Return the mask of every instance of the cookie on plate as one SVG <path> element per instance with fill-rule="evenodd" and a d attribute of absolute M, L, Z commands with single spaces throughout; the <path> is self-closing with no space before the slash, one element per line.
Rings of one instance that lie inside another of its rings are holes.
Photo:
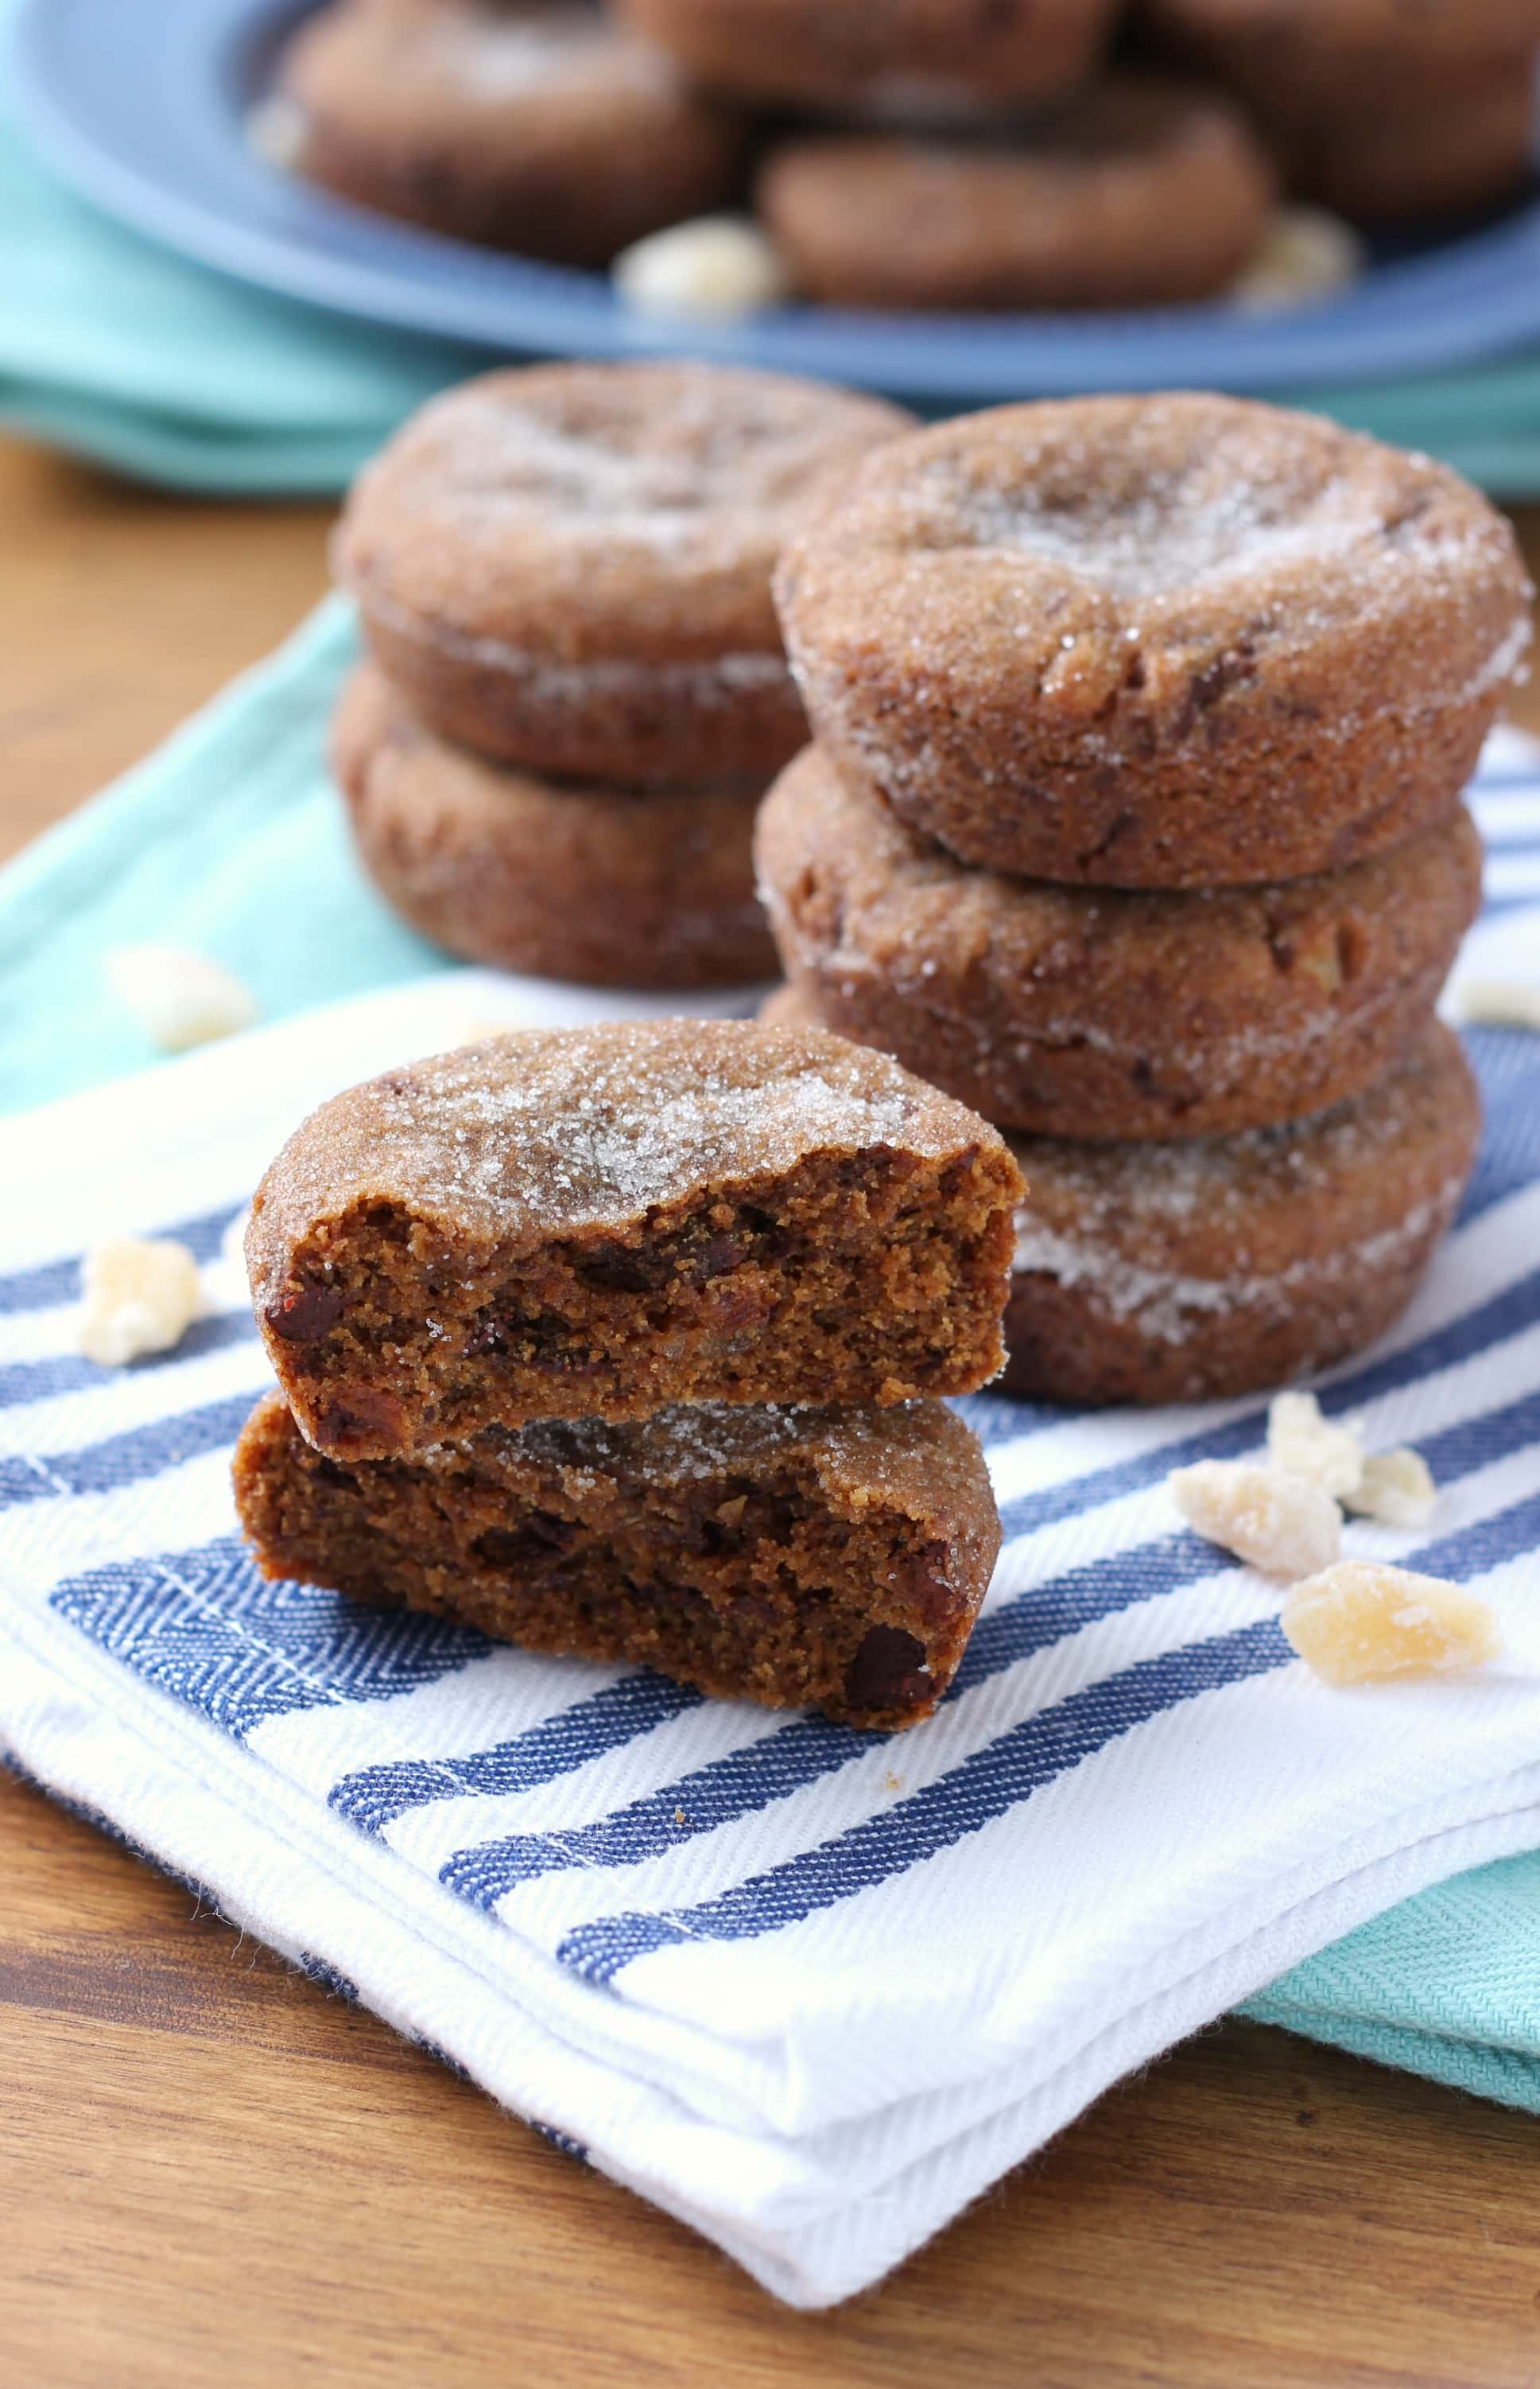
<path fill-rule="evenodd" d="M 303 25 L 281 57 L 274 89 L 285 124 L 284 163 L 345 198 L 442 234 L 572 265 L 603 265 L 630 243 L 669 224 L 720 205 L 732 195 L 745 142 L 742 121 L 693 93 L 665 56 L 612 29 L 597 7 L 568 0 L 495 7 L 475 0 L 335 0 Z"/>
<path fill-rule="evenodd" d="M 1118 77 L 1030 141 L 951 143 L 878 134 L 799 134 L 772 148 L 757 180 L 756 206 L 803 292 L 819 300 L 847 306 L 924 311 L 1111 308 L 1193 302 L 1223 290 L 1256 249 L 1276 191 L 1276 172 L 1242 115 L 1221 95 L 1153 77 Z"/>

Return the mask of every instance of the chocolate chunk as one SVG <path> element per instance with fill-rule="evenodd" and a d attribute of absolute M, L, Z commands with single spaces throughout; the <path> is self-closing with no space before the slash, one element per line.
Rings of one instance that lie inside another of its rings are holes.
<path fill-rule="evenodd" d="M 291 1282 L 265 1310 L 265 1321 L 276 1335 L 290 1342 L 312 1342 L 325 1335 L 339 1321 L 346 1301 L 342 1289 L 323 1280 L 312 1278 Z"/>
<path fill-rule="evenodd" d="M 852 1708 L 877 1710 L 918 1706 L 929 1697 L 934 1686 L 925 1667 L 926 1654 L 923 1643 L 903 1629 L 877 1624 L 867 1630 L 847 1669 L 845 1680 L 846 1696 Z"/>
<path fill-rule="evenodd" d="M 490 1566 L 515 1568 L 566 1553 L 579 1539 L 575 1524 L 545 1512 L 534 1509 L 522 1517 L 514 1529 L 489 1529 L 478 1538 L 473 1547 L 475 1556 Z"/>

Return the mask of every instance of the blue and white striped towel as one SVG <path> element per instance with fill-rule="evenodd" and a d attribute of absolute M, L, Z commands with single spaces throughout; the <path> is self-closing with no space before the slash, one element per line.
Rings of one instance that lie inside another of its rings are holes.
<path fill-rule="evenodd" d="M 461 1036 L 475 1019 L 590 1017 L 614 1003 L 466 973 L 372 998 L 198 1054 L 12 1124 L 0 1163 L 0 1750 L 210 1892 L 225 1913 L 460 2063 L 496 2097 L 714 2239 L 783 2299 L 821 2306 L 868 2285 L 1123 2074 L 1379 1910 L 1451 1872 L 1540 1840 L 1540 1042 L 1505 1030 L 1474 1037 L 1492 1123 L 1464 1218 L 1409 1315 L 1376 1352 L 1329 1381 L 1326 1408 L 1364 1412 L 1374 1443 L 1418 1442 L 1443 1487 L 1431 1537 L 1352 1524 L 1348 1542 L 1478 1586 L 1501 1610 L 1508 1655 L 1473 1680 L 1332 1693 L 1290 1662 L 1269 1587 L 1181 1529 L 1161 1489 L 1174 1463 L 1258 1444 L 1262 1405 L 1083 1416 L 979 1397 L 962 1406 L 987 1445 L 1008 1539 L 958 1683 L 933 1722 L 891 1741 L 698 1697 L 650 1676 L 519 1654 L 461 1629 L 259 1580 L 234 1533 L 227 1457 L 266 1372 L 222 1232 L 295 1119 L 337 1085 Z M 170 1359 L 110 1375 L 75 1356 L 70 1311 L 80 1247 L 102 1232 L 172 1229 L 208 1259 L 211 1309 Z M 1492 905 L 1465 965 L 1481 976 L 1530 975 L 1540 918 L 1540 781 L 1528 750 L 1499 741 L 1487 760 Z"/>

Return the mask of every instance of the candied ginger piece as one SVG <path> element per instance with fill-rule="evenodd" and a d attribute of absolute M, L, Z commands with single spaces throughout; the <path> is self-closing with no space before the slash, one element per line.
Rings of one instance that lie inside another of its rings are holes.
<path fill-rule="evenodd" d="M 1469 1025 L 1508 1026 L 1540 1032 L 1540 985 L 1519 981 L 1464 978 L 1457 981 L 1452 992 L 1453 1006 L 1458 1020 Z"/>
<path fill-rule="evenodd" d="M 1228 296 L 1236 306 L 1248 313 L 1266 313 L 1322 300 L 1343 291 L 1362 276 L 1368 260 L 1365 243 L 1346 222 L 1325 210 L 1292 205 L 1276 210 L 1266 225 L 1254 254 L 1231 283 Z"/>
<path fill-rule="evenodd" d="M 1268 1412 L 1267 1453 L 1271 1465 L 1293 1476 L 1307 1478 L 1339 1500 L 1346 1500 L 1360 1484 L 1365 1465 L 1365 1454 L 1358 1435 L 1350 1424 L 1335 1424 L 1323 1417 L 1315 1394 L 1284 1391 L 1274 1398 Z"/>
<path fill-rule="evenodd" d="M 1431 1524 L 1436 1506 L 1436 1486 L 1424 1460 L 1414 1449 L 1401 1448 L 1366 1457 L 1359 1485 L 1343 1498 L 1351 1512 L 1399 1527 L 1418 1530 Z"/>
<path fill-rule="evenodd" d="M 172 1240 L 145 1240 L 125 1237 L 102 1241 L 86 1253 L 83 1267 L 83 1298 L 77 1343 L 85 1358 L 104 1367 L 118 1367 L 149 1354 L 173 1348 L 201 1308 L 202 1291 L 197 1262 L 185 1246 Z"/>
<path fill-rule="evenodd" d="M 167 945 L 146 944 L 114 948 L 105 957 L 104 970 L 109 990 L 153 1045 L 164 1053 L 181 1053 L 251 1028 L 260 1016 L 254 998 L 239 980 L 205 954 Z"/>
<path fill-rule="evenodd" d="M 690 220 L 647 236 L 621 253 L 612 267 L 613 285 L 629 306 L 645 313 L 728 320 L 782 303 L 790 294 L 785 263 L 764 230 L 747 218 L 715 216 Z"/>
<path fill-rule="evenodd" d="M 1425 1677 L 1482 1666 L 1497 1654 L 1499 1639 L 1495 1615 L 1486 1603 L 1452 1583 L 1378 1563 L 1344 1561 L 1293 1587 L 1286 1596 L 1281 1615 L 1282 1629 L 1294 1651 L 1323 1681 L 1338 1686 L 1374 1680 Z"/>
<path fill-rule="evenodd" d="M 1342 1521 L 1335 1501 L 1317 1483 L 1279 1470 L 1245 1463 L 1208 1461 L 1174 1472 L 1166 1481 L 1179 1512 L 1198 1532 L 1266 1573 L 1292 1577 L 1315 1573 L 1338 1558 Z"/>

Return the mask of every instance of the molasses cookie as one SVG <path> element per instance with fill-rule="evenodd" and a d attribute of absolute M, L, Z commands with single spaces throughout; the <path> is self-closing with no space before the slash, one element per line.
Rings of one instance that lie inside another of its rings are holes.
<path fill-rule="evenodd" d="M 1531 62 L 1520 59 L 1416 103 L 1399 102 L 1392 109 L 1315 115 L 1310 121 L 1273 127 L 1273 136 L 1292 187 L 1362 223 L 1390 223 L 1493 207 L 1522 187 L 1532 170 L 1535 109 Z"/>
<path fill-rule="evenodd" d="M 1058 96 L 1088 74 L 1101 53 L 1114 11 L 1114 0 L 619 0 L 618 14 L 634 30 L 668 50 L 701 84 L 745 98 L 856 113 L 899 110 L 912 116 L 943 121 L 983 104 L 1021 108 Z"/>
<path fill-rule="evenodd" d="M 681 218 L 719 206 L 732 194 L 743 145 L 742 123 L 689 91 L 666 57 L 610 28 L 597 8 L 565 0 L 520 7 L 494 7 L 456 0 L 431 9 L 335 0 L 301 28 L 281 59 L 276 90 L 294 116 L 289 161 L 299 173 L 350 200 L 447 235 L 570 264 L 601 266 L 631 242 Z"/>
<path fill-rule="evenodd" d="M 420 410 L 356 482 L 337 535 L 334 559 L 382 668 L 421 719 L 441 735 L 528 770 L 625 787 L 650 782 L 707 787 L 735 778 L 766 782 L 807 735 L 769 594 L 774 556 L 813 497 L 913 419 L 881 401 L 781 376 L 686 364 L 561 364 L 494 373 L 469 382 Z"/>
<path fill-rule="evenodd" d="M 1178 393 L 1015 405 L 932 427 L 871 456 L 787 547 L 776 584 L 786 639 L 815 730 L 837 769 L 967 861 L 1032 876 L 1089 885 L 1192 888 L 1322 874 L 1393 846 L 1445 811 L 1467 779 L 1531 636 L 1526 577 L 1511 530 L 1478 492 L 1449 469 L 1306 415 L 1229 398 Z"/>
<path fill-rule="evenodd" d="M 817 1708 L 850 1725 L 897 1730 L 929 1714 L 955 1673 L 998 1554 L 1000 1527 L 977 1438 L 940 1401 L 917 1401 L 881 1411 L 685 1406 L 630 1425 L 544 1422 L 438 1447 L 411 1464 L 326 1461 L 303 1440 L 280 1396 L 265 1397 L 236 1444 L 234 1471 L 238 1513 L 263 1574 L 456 1618 L 530 1649 L 649 1666 L 719 1697 Z"/>
<path fill-rule="evenodd" d="M 1457 1207 L 1474 1159 L 1480 1131 L 1480 1097 L 1457 1038 L 1434 1021 L 1404 1060 L 1365 1093 L 1319 1116 L 1234 1135 L 1133 1145 L 1034 1137 L 1012 1143 L 1027 1184 L 1018 1213 L 1003 1390 L 1020 1397 L 1076 1404 L 1161 1404 L 1251 1394 L 1337 1363 L 1381 1335 L 1409 1301 Z M 766 1004 L 762 1017 L 788 1028 L 811 1016 L 807 996 L 786 989 Z"/>
<path fill-rule="evenodd" d="M 885 1058 L 821 1030 L 769 1031 L 747 1022 L 666 1019 L 506 1035 L 383 1075 L 322 1105 L 291 1138 L 256 1193 L 245 1247 L 259 1324 L 284 1392 L 307 1438 L 336 1459 L 383 1458 L 541 1417 L 638 1418 L 679 1401 L 875 1403 L 976 1388 L 996 1372 L 1019 1175 L 997 1132 Z"/>
<path fill-rule="evenodd" d="M 1470 72 L 1511 68 L 1521 82 L 1526 59 L 1540 44 L 1540 0 L 1142 0 L 1142 17 L 1151 29 L 1244 95 L 1269 121 L 1283 115 L 1298 123 L 1324 111 L 1344 121 L 1351 114 L 1370 134 L 1381 111 L 1430 103 L 1441 86 L 1447 92 Z"/>
<path fill-rule="evenodd" d="M 868 791 L 845 787 L 817 747 L 789 765 L 762 807 L 756 840 L 757 868 L 784 969 L 825 1026 L 885 1051 L 1002 1127 L 1080 1139 L 1171 1138 L 1240 1130 L 1320 1111 L 1363 1091 L 1404 1054 L 1428 1019 L 1481 895 L 1481 840 L 1463 808 L 1390 851 L 1326 876 L 1213 891 L 1082 889 L 1019 879 L 965 866 L 912 831 Z"/>
<path fill-rule="evenodd" d="M 801 290 L 821 300 L 860 307 L 974 310 L 1140 306 L 1194 301 L 1223 290 L 1256 249 L 1276 190 L 1273 169 L 1241 115 L 1221 96 L 1161 80 L 1121 78 L 1081 105 L 1030 146 L 947 145 L 880 134 L 802 136 L 773 149 L 757 183 L 757 206 Z"/>
<path fill-rule="evenodd" d="M 392 908 L 430 941 L 465 959 L 498 968 L 597 985 L 683 989 L 763 979 L 776 975 L 775 952 L 755 888 L 751 848 L 757 793 L 752 787 L 644 792 L 554 784 L 489 762 L 440 741 L 415 722 L 373 667 L 363 667 L 344 690 L 333 730 L 333 760 L 363 868 Z"/>

